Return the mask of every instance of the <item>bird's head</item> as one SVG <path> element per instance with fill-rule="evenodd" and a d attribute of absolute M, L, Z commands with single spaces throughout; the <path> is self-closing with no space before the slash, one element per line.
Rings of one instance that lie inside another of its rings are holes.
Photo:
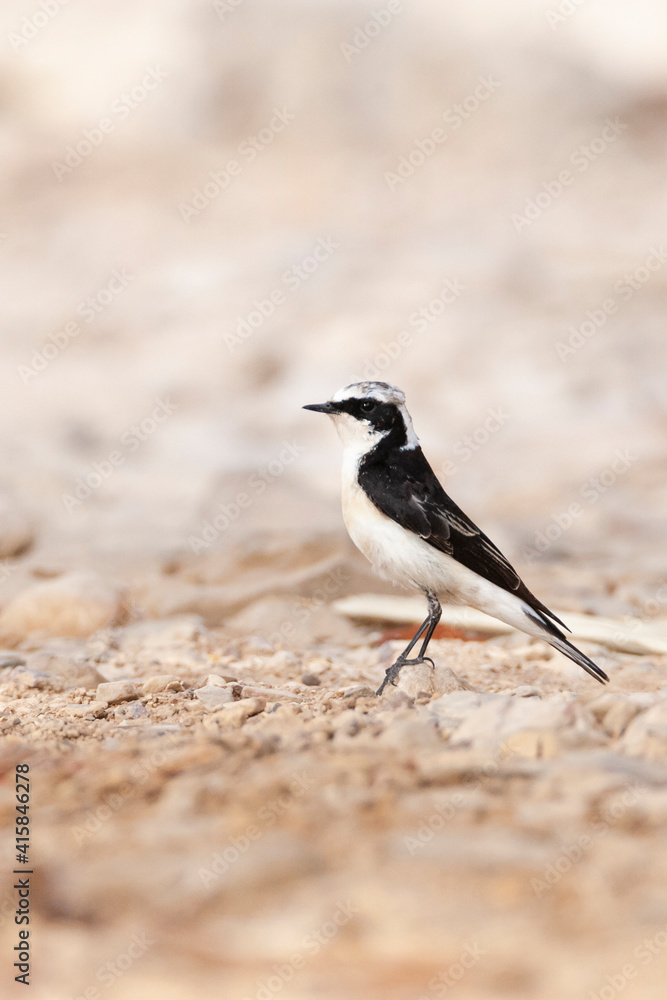
<path fill-rule="evenodd" d="M 327 402 L 320 404 L 309 404 L 302 408 L 324 413 L 331 416 L 344 446 L 363 454 L 370 450 L 384 438 L 389 438 L 393 446 L 400 448 L 413 448 L 419 444 L 406 406 L 404 393 L 396 387 L 383 382 L 359 382 L 348 385 L 341 389 Z"/>

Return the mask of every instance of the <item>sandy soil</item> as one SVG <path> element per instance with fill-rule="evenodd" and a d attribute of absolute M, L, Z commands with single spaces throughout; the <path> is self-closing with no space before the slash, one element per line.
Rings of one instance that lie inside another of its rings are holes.
<path fill-rule="evenodd" d="M 246 631 L 250 607 L 223 629 L 208 629 L 195 614 L 107 629 L 89 638 L 23 643 L 33 651 L 14 651 L 1 687 L 4 785 L 1 809 L 9 829 L 14 808 L 13 769 L 17 762 L 29 763 L 32 789 L 35 996 L 270 997 L 439 997 L 455 987 L 460 996 L 553 998 L 598 995 L 610 976 L 632 978 L 639 997 L 662 997 L 667 920 L 664 891 L 667 725 L 666 657 L 630 656 L 586 645 L 613 678 L 605 691 L 544 644 L 516 635 L 483 641 L 444 638 L 434 642 L 435 677 L 428 668 L 406 668 L 398 689 L 379 699 L 373 693 L 402 640 L 340 622 L 337 642 L 335 617 L 305 598 L 262 600 L 257 609 L 295 623 L 307 617 L 312 636 L 284 649 Z M 6 953 L 14 944 L 12 878 L 3 877 L 0 941 Z"/>

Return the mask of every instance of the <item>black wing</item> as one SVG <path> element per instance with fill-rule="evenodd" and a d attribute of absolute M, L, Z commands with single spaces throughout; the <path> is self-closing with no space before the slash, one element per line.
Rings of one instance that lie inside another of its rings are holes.
<path fill-rule="evenodd" d="M 379 510 L 406 529 L 417 534 L 434 547 L 494 584 L 526 601 L 530 606 L 568 628 L 530 592 L 512 566 L 496 546 L 470 519 L 446 493 L 419 447 L 404 450 L 396 449 L 391 454 L 382 456 L 383 461 L 375 461 L 372 451 L 361 464 L 358 475 L 360 485 Z"/>

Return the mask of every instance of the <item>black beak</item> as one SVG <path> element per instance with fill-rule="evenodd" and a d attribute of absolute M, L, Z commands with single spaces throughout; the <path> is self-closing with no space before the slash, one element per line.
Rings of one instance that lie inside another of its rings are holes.
<path fill-rule="evenodd" d="M 304 409 L 320 412 L 327 414 L 332 414 L 338 412 L 337 405 L 331 402 L 327 402 L 322 404 L 311 404 L 301 407 Z"/>

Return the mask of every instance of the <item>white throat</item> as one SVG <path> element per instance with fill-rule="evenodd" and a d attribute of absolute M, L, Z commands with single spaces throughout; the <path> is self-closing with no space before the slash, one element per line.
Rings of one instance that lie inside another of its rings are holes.
<path fill-rule="evenodd" d="M 343 446 L 343 458 L 344 464 L 358 468 L 361 459 L 381 440 L 384 435 L 375 429 L 367 421 L 360 421 L 345 412 L 331 416 Z"/>

